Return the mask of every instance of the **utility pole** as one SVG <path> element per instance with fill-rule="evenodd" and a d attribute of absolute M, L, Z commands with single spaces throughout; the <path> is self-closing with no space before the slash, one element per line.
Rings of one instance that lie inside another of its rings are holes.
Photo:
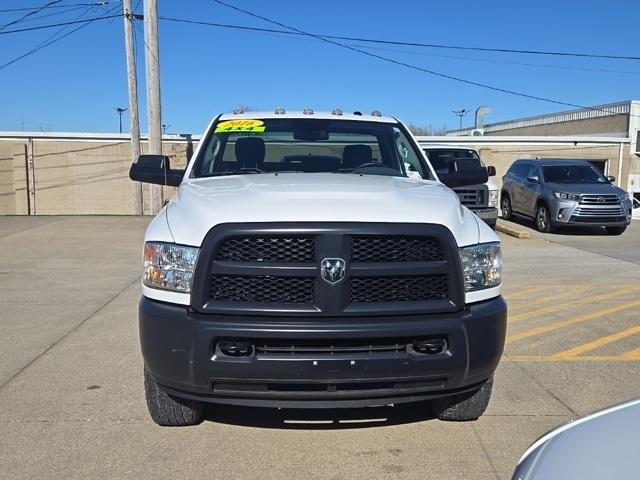
<path fill-rule="evenodd" d="M 162 155 L 162 147 L 161 107 L 160 94 L 159 63 L 157 8 L 157 0 L 144 0 L 144 26 L 146 74 L 148 117 L 149 126 L 148 131 L 149 137 L 148 152 L 151 154 Z M 163 192 L 162 187 L 151 185 L 151 206 L 153 214 L 157 214 L 162 207 L 163 201 Z"/>
<path fill-rule="evenodd" d="M 128 109 L 124 108 L 118 107 L 115 109 L 119 117 L 119 133 L 122 133 L 122 114 Z"/>
<path fill-rule="evenodd" d="M 131 163 L 136 162 L 141 153 L 140 144 L 140 134 L 138 110 L 137 73 L 136 59 L 133 42 L 133 37 L 134 19 L 131 8 L 131 0 L 123 0 L 124 26 L 128 82 L 130 121 L 131 149 Z M 143 207 L 142 184 L 139 182 L 133 182 L 134 186 L 134 206 L 136 215 L 142 215 L 144 212 Z"/>
<path fill-rule="evenodd" d="M 463 129 L 462 128 L 463 117 L 468 113 L 468 110 L 466 109 L 462 109 L 460 110 L 453 110 L 452 113 L 459 117 L 459 129 Z"/>

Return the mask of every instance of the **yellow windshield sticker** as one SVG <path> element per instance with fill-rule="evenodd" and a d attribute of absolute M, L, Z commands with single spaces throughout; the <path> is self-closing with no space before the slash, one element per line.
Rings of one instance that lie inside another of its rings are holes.
<path fill-rule="evenodd" d="M 215 129 L 215 133 L 224 133 L 247 132 L 251 132 L 260 133 L 265 131 L 266 127 L 263 121 L 252 119 L 239 119 L 235 120 L 225 121 L 218 124 Z"/>

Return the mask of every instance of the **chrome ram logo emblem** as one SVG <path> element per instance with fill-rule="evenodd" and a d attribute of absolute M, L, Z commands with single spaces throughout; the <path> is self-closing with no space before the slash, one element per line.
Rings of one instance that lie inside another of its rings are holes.
<path fill-rule="evenodd" d="M 321 260 L 320 267 L 321 275 L 322 279 L 331 284 L 335 284 L 342 280 L 345 276 L 346 272 L 346 264 L 345 260 L 338 258 L 326 258 Z"/>

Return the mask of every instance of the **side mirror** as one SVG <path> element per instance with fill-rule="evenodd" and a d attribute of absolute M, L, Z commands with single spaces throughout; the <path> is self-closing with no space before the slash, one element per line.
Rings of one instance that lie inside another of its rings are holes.
<path fill-rule="evenodd" d="M 607 176 L 608 181 L 612 183 L 615 182 L 616 179 L 615 176 Z"/>
<path fill-rule="evenodd" d="M 528 178 L 527 176 L 527 181 L 531 183 L 540 183 L 539 177 L 537 176 L 529 176 Z"/>
<path fill-rule="evenodd" d="M 487 169 L 488 175 L 489 177 L 496 176 L 497 173 L 496 170 L 495 166 L 488 166 Z"/>
<path fill-rule="evenodd" d="M 176 187 L 180 185 L 185 172 L 185 170 L 177 169 L 171 170 L 169 157 L 160 155 L 141 155 L 136 162 L 131 165 L 129 175 L 131 180 L 142 182 Z"/>

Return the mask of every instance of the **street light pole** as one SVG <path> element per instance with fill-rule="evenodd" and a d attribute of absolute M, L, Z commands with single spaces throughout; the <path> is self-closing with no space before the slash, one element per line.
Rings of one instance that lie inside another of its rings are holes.
<path fill-rule="evenodd" d="M 116 110 L 119 116 L 119 133 L 122 133 L 122 115 L 127 109 L 125 108 L 117 107 Z"/>
<path fill-rule="evenodd" d="M 468 112 L 468 110 L 466 109 L 462 109 L 460 110 L 452 110 L 452 113 L 459 117 L 459 128 L 461 131 L 462 127 L 463 118 Z"/>

